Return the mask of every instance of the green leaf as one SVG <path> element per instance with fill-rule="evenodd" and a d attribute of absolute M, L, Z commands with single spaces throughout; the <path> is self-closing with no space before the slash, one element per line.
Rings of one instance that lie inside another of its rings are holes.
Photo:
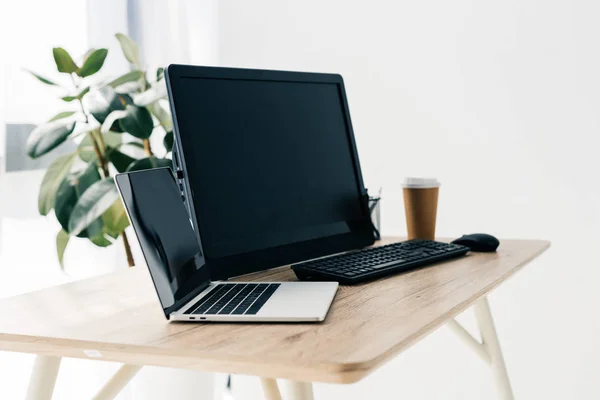
<path fill-rule="evenodd" d="M 146 154 L 143 143 L 138 141 L 140 139 L 136 139 L 136 141 L 128 142 L 124 142 L 119 148 L 119 150 L 132 157 L 135 159 L 141 159 L 146 157 Z"/>
<path fill-rule="evenodd" d="M 24 70 L 28 72 L 40 81 L 48 85 L 58 86 L 59 85 L 54 82 L 29 70 Z"/>
<path fill-rule="evenodd" d="M 75 175 L 70 175 L 61 182 L 56 194 L 54 207 L 55 211 L 55 216 L 62 228 L 64 230 L 68 232 L 68 223 L 72 211 L 79 197 L 76 189 L 77 179 Z"/>
<path fill-rule="evenodd" d="M 61 229 L 58 233 L 56 237 L 56 246 L 58 259 L 61 269 L 64 269 L 63 259 L 65 250 L 70 238 L 69 234 L 65 231 Z"/>
<path fill-rule="evenodd" d="M 99 234 L 93 237 L 90 237 L 89 240 L 97 246 L 100 247 L 106 247 L 110 246 L 113 242 L 109 240 L 104 232 L 100 232 Z"/>
<path fill-rule="evenodd" d="M 104 142 L 106 146 L 114 148 L 118 147 L 121 145 L 123 136 L 121 134 L 114 132 L 110 131 L 103 134 L 103 136 Z"/>
<path fill-rule="evenodd" d="M 77 99 L 81 99 L 90 91 L 90 87 L 86 87 L 77 95 Z"/>
<path fill-rule="evenodd" d="M 78 72 L 78 75 L 82 77 L 86 77 L 94 74 L 100 70 L 103 65 L 107 55 L 108 49 L 101 49 L 95 50 L 86 56 L 84 63 L 81 68 Z"/>
<path fill-rule="evenodd" d="M 103 214 L 118 198 L 118 193 L 113 178 L 109 177 L 95 183 L 91 186 L 82 194 L 74 208 L 69 221 L 69 231 L 72 235 L 76 235 L 85 229 L 95 220 Z"/>
<path fill-rule="evenodd" d="M 83 193 L 91 186 L 95 183 L 102 180 L 95 162 L 91 162 L 84 171 L 77 175 L 72 175 L 64 180 L 61 184 L 57 192 L 55 204 L 55 213 L 56 217 L 63 229 L 69 232 L 69 220 L 76 204 Z M 103 222 L 99 218 L 88 226 L 87 229 L 77 234 L 80 237 L 90 237 L 98 235 L 103 230 Z"/>
<path fill-rule="evenodd" d="M 141 139 L 146 139 L 150 137 L 154 128 L 154 123 L 150 113 L 146 108 L 134 106 L 129 106 L 126 111 L 126 116 L 119 120 L 120 127 L 131 135 Z"/>
<path fill-rule="evenodd" d="M 155 101 L 147 106 L 148 110 L 156 117 L 160 124 L 166 132 L 172 131 L 173 127 L 171 115 L 160 103 L 159 101 Z"/>
<path fill-rule="evenodd" d="M 44 175 L 40 188 L 38 199 L 38 209 L 40 214 L 45 216 L 54 207 L 57 191 L 61 183 L 69 172 L 77 154 L 75 151 L 74 153 L 62 156 L 53 161 Z"/>
<path fill-rule="evenodd" d="M 154 84 L 147 90 L 141 93 L 134 95 L 133 101 L 135 105 L 140 106 L 147 106 L 159 100 L 168 98 L 168 93 L 165 81 L 161 80 Z"/>
<path fill-rule="evenodd" d="M 85 148 L 80 148 L 79 157 L 82 161 L 87 162 L 95 161 L 97 159 L 96 154 L 92 147 L 83 147 Z"/>
<path fill-rule="evenodd" d="M 138 160 L 133 163 L 128 167 L 127 172 L 142 170 L 157 168 L 166 167 L 171 167 L 173 162 L 169 159 L 163 158 L 158 158 L 154 156 L 150 156 L 152 157 L 145 158 Z"/>
<path fill-rule="evenodd" d="M 79 151 L 79 158 L 86 162 L 97 161 L 96 153 L 93 148 L 93 144 L 90 135 L 92 133 L 87 133 L 81 142 L 78 147 Z M 122 136 L 121 134 L 109 131 L 102 135 L 108 152 L 108 148 L 116 148 L 121 146 L 122 140 Z"/>
<path fill-rule="evenodd" d="M 127 171 L 127 169 L 132 163 L 136 161 L 136 159 L 115 149 L 111 149 L 110 153 L 108 155 L 109 161 L 114 165 L 118 172 L 122 173 Z"/>
<path fill-rule="evenodd" d="M 172 130 L 171 132 L 167 132 L 164 138 L 163 139 L 163 144 L 167 152 L 171 152 L 173 147 L 174 141 L 174 136 Z"/>
<path fill-rule="evenodd" d="M 46 123 L 38 126 L 32 131 L 27 140 L 26 147 L 28 155 L 32 158 L 36 158 L 47 153 L 61 144 L 62 144 L 73 131 L 75 127 L 75 122 L 64 123 L 66 121 L 58 120 L 52 122 Z"/>
<path fill-rule="evenodd" d="M 119 123 L 118 120 L 125 117 L 127 115 L 127 111 L 123 110 L 117 110 L 110 113 L 105 119 L 101 126 L 101 132 L 105 133 L 111 131 L 114 126 L 118 127 L 120 132 L 122 132 L 122 128 Z"/>
<path fill-rule="evenodd" d="M 66 111 L 64 112 L 58 113 L 58 114 L 51 118 L 48 122 L 51 122 L 71 116 L 77 112 L 73 111 Z"/>
<path fill-rule="evenodd" d="M 133 142 L 129 142 L 123 143 L 123 146 L 129 146 L 133 147 L 144 150 L 144 146 L 142 142 L 139 142 L 135 141 Z"/>
<path fill-rule="evenodd" d="M 79 67 L 75 63 L 72 58 L 66 50 L 62 48 L 58 47 L 53 49 L 53 54 L 56 65 L 59 72 L 68 73 L 74 73 L 78 71 Z"/>
<path fill-rule="evenodd" d="M 113 243 L 114 241 L 114 239 L 116 239 L 120 236 L 120 232 L 118 233 L 114 233 L 110 231 L 105 228 L 104 233 L 109 236 L 109 237 L 113 239 Z"/>
<path fill-rule="evenodd" d="M 110 113 L 116 110 L 125 110 L 125 106 L 131 99 L 126 96 L 117 94 L 117 93 L 111 86 L 106 86 L 99 89 L 91 91 L 84 99 L 84 104 L 88 110 L 101 125 Z"/>
<path fill-rule="evenodd" d="M 139 67 L 140 67 L 139 48 L 136 42 L 127 36 L 118 32 L 116 35 L 115 35 L 119 42 L 123 51 L 125 58 L 131 63 Z"/>
<path fill-rule="evenodd" d="M 126 83 L 133 82 L 137 81 L 138 80 L 143 77 L 143 73 L 142 72 L 138 70 L 134 70 L 127 73 L 109 82 L 107 85 L 113 88 L 115 88 Z"/>
<path fill-rule="evenodd" d="M 82 58 L 84 65 L 85 63 L 85 62 L 91 54 L 95 52 L 96 50 L 95 48 L 92 48 L 88 49 Z"/>
<path fill-rule="evenodd" d="M 112 235 L 118 235 L 129 226 L 129 221 L 124 207 L 121 201 L 117 199 L 112 205 L 102 216 L 106 232 L 108 232 Z"/>
<path fill-rule="evenodd" d="M 78 147 L 79 151 L 79 157 L 82 161 L 87 162 L 97 161 L 96 153 L 95 153 L 91 139 L 88 133 L 79 145 Z"/>
<path fill-rule="evenodd" d="M 156 72 L 156 80 L 158 81 L 162 79 L 163 79 L 164 75 L 164 69 L 163 67 L 159 67 Z"/>
<path fill-rule="evenodd" d="M 82 90 L 76 95 L 72 96 L 65 96 L 61 97 L 62 100 L 68 102 L 70 102 L 74 100 L 78 100 L 82 99 L 85 94 L 86 94 L 90 91 L 90 87 L 87 87 Z"/>
<path fill-rule="evenodd" d="M 106 133 L 110 132 L 113 133 L 122 133 L 124 132 L 120 125 L 118 120 L 113 123 L 108 132 L 103 132 Z"/>

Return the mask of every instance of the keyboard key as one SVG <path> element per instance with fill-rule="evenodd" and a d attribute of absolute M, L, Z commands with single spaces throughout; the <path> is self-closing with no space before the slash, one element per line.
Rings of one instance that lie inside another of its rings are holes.
<path fill-rule="evenodd" d="M 257 313 L 268 300 L 281 284 L 270 284 L 268 287 L 244 314 L 247 315 L 253 315 Z"/>
<path fill-rule="evenodd" d="M 202 314 L 208 310 L 214 303 L 216 301 L 222 296 L 229 290 L 230 290 L 232 285 L 228 284 L 221 284 L 217 286 L 217 290 L 212 291 L 206 296 L 197 303 L 194 307 L 190 308 L 192 314 Z"/>
<path fill-rule="evenodd" d="M 244 314 L 249 307 L 251 306 L 264 290 L 265 287 L 261 285 L 257 285 L 254 289 L 230 314 L 235 315 Z"/>
<path fill-rule="evenodd" d="M 217 291 L 221 290 L 221 289 L 223 285 L 215 285 L 212 289 L 199 300 L 192 306 L 188 309 L 188 313 L 196 309 L 209 298 L 214 295 Z"/>
<path fill-rule="evenodd" d="M 247 284 L 249 285 L 244 285 L 243 289 L 237 293 L 237 295 L 224 307 L 217 314 L 229 314 L 249 295 L 256 286 L 255 284 Z"/>
<path fill-rule="evenodd" d="M 206 314 L 216 314 L 234 298 L 242 289 L 245 285 L 241 284 L 233 284 L 231 289 L 216 302 L 214 304 L 209 310 L 204 313 Z"/>

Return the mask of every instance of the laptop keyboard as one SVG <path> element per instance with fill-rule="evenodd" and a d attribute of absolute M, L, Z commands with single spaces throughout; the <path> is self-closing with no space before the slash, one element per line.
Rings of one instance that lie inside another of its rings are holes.
<path fill-rule="evenodd" d="M 266 283 L 262 284 L 252 283 L 224 283 L 218 285 L 189 309 L 185 314 L 234 315 L 255 315 L 262 307 L 277 289 L 281 285 L 277 283 Z"/>

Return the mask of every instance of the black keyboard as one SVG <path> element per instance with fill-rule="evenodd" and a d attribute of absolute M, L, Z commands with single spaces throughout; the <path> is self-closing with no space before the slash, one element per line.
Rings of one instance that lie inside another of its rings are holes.
<path fill-rule="evenodd" d="M 252 315 L 256 314 L 278 288 L 281 285 L 277 283 L 266 283 L 262 284 L 254 283 L 225 283 L 217 285 L 184 313 L 187 314 L 224 315 Z"/>
<path fill-rule="evenodd" d="M 462 256 L 466 254 L 469 249 L 464 246 L 425 240 L 411 240 L 378 247 L 374 247 L 363 249 L 293 265 L 292 269 L 300 280 L 320 280 L 337 281 L 343 284 L 354 284 L 384 276 L 411 270 L 437 262 Z"/>

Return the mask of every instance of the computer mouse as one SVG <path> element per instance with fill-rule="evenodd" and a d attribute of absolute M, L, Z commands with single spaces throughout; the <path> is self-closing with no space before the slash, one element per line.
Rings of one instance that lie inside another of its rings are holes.
<path fill-rule="evenodd" d="M 498 239 L 491 235 L 487 234 L 479 233 L 464 235 L 451 243 L 462 245 L 470 248 L 471 251 L 478 252 L 494 252 L 498 247 L 500 243 Z"/>

